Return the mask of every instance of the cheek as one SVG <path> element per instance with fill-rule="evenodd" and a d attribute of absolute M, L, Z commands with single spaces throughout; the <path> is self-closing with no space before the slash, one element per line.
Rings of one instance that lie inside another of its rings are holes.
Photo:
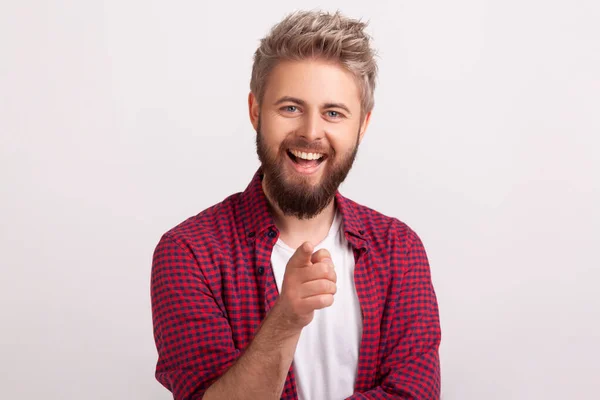
<path fill-rule="evenodd" d="M 278 115 L 269 115 L 261 121 L 261 129 L 264 133 L 265 137 L 271 142 L 279 142 L 285 139 L 289 134 L 297 129 L 297 121 L 290 118 L 284 118 Z"/>
<path fill-rule="evenodd" d="M 335 150 L 336 156 L 345 156 L 349 152 L 355 148 L 358 138 L 358 128 L 355 130 L 350 130 L 346 127 L 345 129 L 341 129 L 337 132 L 332 129 L 329 136 L 329 142 L 332 148 Z"/>

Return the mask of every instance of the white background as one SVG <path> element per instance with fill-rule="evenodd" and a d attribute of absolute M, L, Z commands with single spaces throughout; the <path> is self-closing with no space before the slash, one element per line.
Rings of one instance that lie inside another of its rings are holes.
<path fill-rule="evenodd" d="M 407 222 L 422 237 L 429 255 L 441 311 L 443 399 L 447 400 L 542 399 L 598 399 L 600 388 L 600 301 L 597 292 L 600 282 L 600 5 L 598 1 L 499 0 L 246 2 L 152 1 L 0 1 L 0 397 L 7 399 L 169 399 L 171 395 L 153 379 L 156 356 L 152 334 L 149 285 L 152 252 L 163 231 L 246 186 L 258 165 L 246 104 L 253 53 L 261 37 L 290 10 L 318 6 L 368 20 L 379 52 L 380 76 L 373 119 L 352 172 L 341 191 L 350 198 Z"/>

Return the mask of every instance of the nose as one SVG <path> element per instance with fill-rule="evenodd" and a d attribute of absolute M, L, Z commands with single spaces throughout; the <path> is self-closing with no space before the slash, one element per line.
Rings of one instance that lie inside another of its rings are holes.
<path fill-rule="evenodd" d="M 305 138 L 309 142 L 317 141 L 323 138 L 325 134 L 324 122 L 320 115 L 319 111 L 313 111 L 306 113 L 303 119 L 303 123 L 301 129 L 299 129 L 299 135 Z"/>

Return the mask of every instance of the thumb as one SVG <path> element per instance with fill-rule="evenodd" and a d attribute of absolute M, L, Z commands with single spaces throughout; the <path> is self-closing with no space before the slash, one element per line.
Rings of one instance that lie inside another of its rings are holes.
<path fill-rule="evenodd" d="M 306 266 L 311 265 L 311 257 L 314 250 L 314 246 L 308 241 L 298 247 L 295 252 L 292 256 L 288 265 L 295 267 L 302 267 Z"/>

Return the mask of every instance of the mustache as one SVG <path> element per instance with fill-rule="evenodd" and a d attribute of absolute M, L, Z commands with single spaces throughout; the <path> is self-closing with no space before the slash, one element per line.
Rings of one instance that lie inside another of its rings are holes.
<path fill-rule="evenodd" d="M 280 148 L 284 151 L 290 150 L 290 149 L 299 151 L 319 153 L 329 155 L 332 151 L 320 141 L 315 141 L 311 142 L 302 137 L 299 137 L 283 141 Z"/>

